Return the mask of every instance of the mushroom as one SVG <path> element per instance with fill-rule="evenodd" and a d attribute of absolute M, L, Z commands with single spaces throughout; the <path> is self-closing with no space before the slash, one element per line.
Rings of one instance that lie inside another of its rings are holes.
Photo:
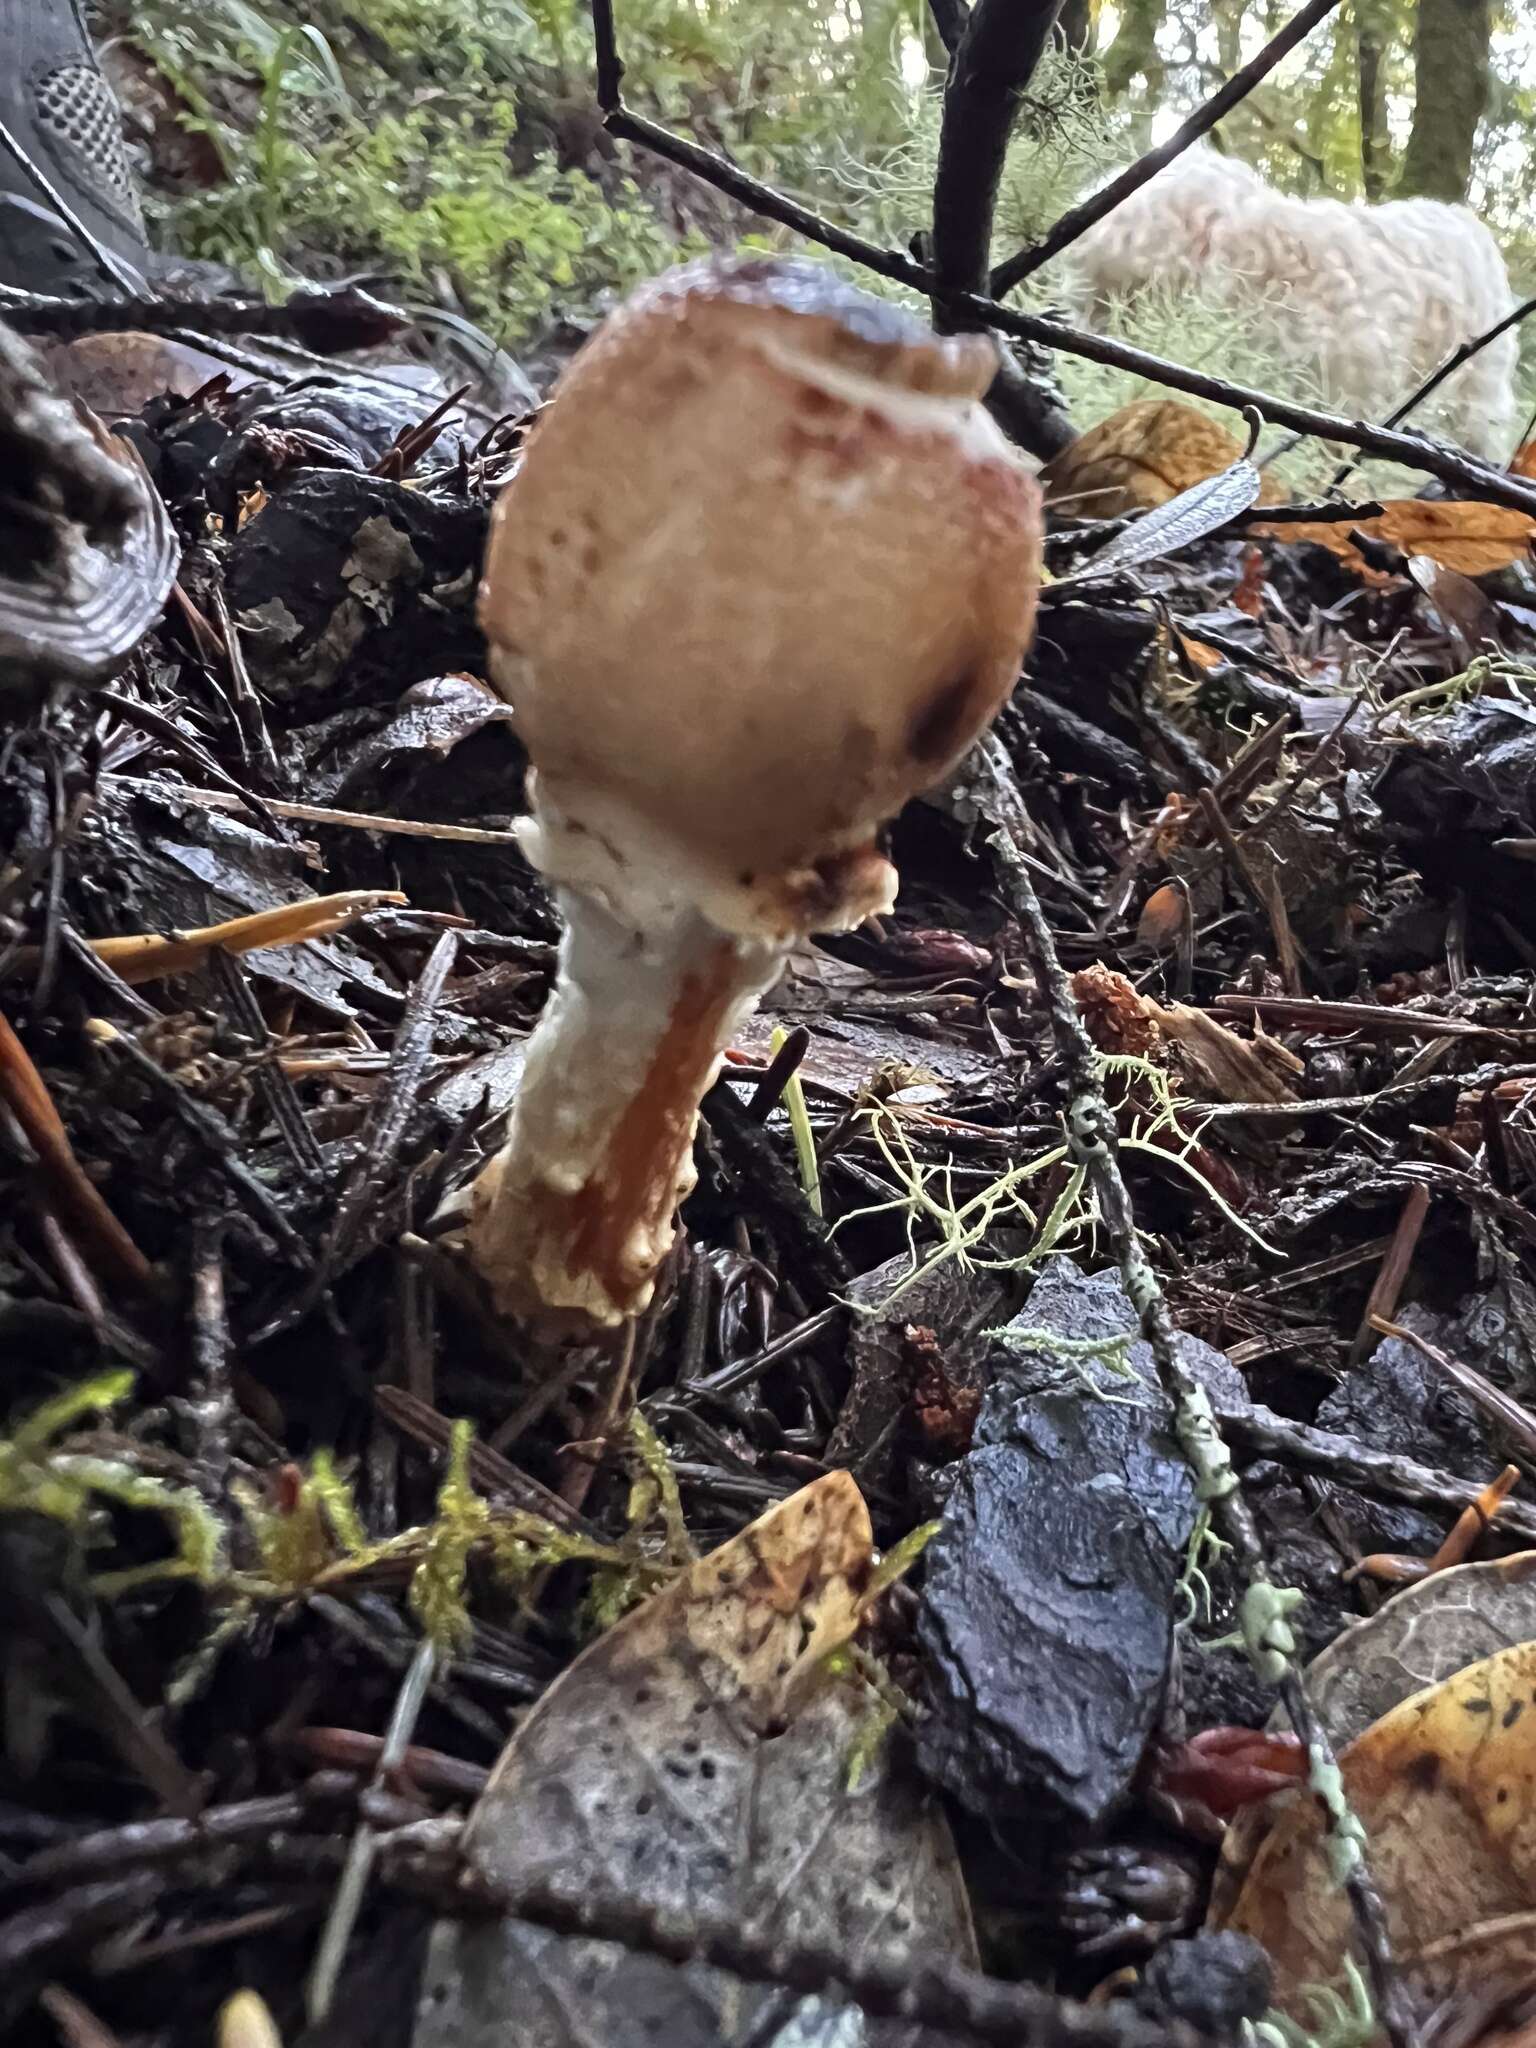
<path fill-rule="evenodd" d="M 472 1187 L 466 1247 L 500 1311 L 556 1325 L 617 1323 L 645 1308 L 688 1190 L 697 1111 L 734 1031 L 775 980 L 791 947 L 810 933 L 848 929 L 891 907 L 898 879 L 876 838 L 907 798 L 940 781 L 1010 694 L 1031 629 L 1039 575 L 1040 492 L 980 402 L 998 367 L 995 343 L 977 334 L 938 339 L 911 316 L 806 261 L 753 257 L 696 263 L 651 281 L 607 320 L 573 360 L 495 509 L 479 603 L 495 686 L 509 701 L 532 765 L 523 846 L 552 887 L 566 923 L 556 987 L 528 1047 L 507 1144 Z"/>

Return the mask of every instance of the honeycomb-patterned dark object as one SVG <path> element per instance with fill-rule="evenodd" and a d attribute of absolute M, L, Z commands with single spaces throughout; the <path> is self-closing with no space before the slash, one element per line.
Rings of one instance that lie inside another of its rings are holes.
<path fill-rule="evenodd" d="M 74 175 L 99 188 L 137 226 L 142 224 L 138 201 L 121 137 L 120 116 L 116 101 L 100 72 L 86 63 L 71 63 L 54 68 L 39 81 L 37 90 L 39 121 L 67 157 L 74 157 Z"/>

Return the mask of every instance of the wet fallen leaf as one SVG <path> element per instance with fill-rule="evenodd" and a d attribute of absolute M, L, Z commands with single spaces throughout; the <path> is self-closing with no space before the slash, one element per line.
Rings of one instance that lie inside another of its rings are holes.
<path fill-rule="evenodd" d="M 1536 1640 L 1536 1551 L 1502 1559 L 1453 1567 L 1398 1593 L 1374 1613 L 1348 1626 L 1308 1667 L 1308 1689 L 1334 1743 L 1346 1744 L 1408 1697 L 1505 1648 Z"/>
<path fill-rule="evenodd" d="M 1262 487 L 1261 473 L 1251 461 L 1241 456 L 1237 461 L 1140 516 L 1081 565 L 1069 580 L 1077 583 L 1134 568 L 1164 557 L 1203 539 L 1252 507 Z"/>
<path fill-rule="evenodd" d="M 498 1888 L 575 1883 L 657 1911 L 730 1920 L 758 1939 L 835 1945 L 852 1953 L 975 1955 L 965 1896 L 944 1821 L 886 1743 L 851 1790 L 848 1769 L 871 1699 L 862 1685 L 825 1676 L 825 1657 L 854 1634 L 870 1591 L 872 1556 L 869 1516 L 854 1480 L 834 1472 L 779 1505 L 607 1632 L 546 1693 L 515 1733 L 466 1829 L 465 1858 Z M 441 1922 L 433 1933 L 413 2048 L 566 2048 L 601 2041 L 665 2039 L 671 2048 L 746 2042 L 771 1997 L 701 1965 L 676 1966 L 602 1942 L 566 1939 L 516 1921 Z M 910 2041 L 910 2029 L 871 2027 L 869 2040 Z"/>
<path fill-rule="evenodd" d="M 1305 541 L 1327 548 L 1357 573 L 1380 580 L 1380 571 L 1369 571 L 1351 533 L 1389 544 L 1408 556 L 1427 556 L 1443 567 L 1469 577 L 1483 576 L 1527 558 L 1536 528 L 1536 518 L 1514 509 L 1480 502 L 1401 500 L 1384 502 L 1380 516 L 1356 522 L 1252 526 L 1252 534 L 1288 543 Z"/>
<path fill-rule="evenodd" d="M 1243 461 L 1244 441 L 1193 408 L 1171 400 L 1136 400 L 1090 428 L 1042 469 L 1042 479 L 1052 508 L 1091 518 L 1110 518 L 1163 505 L 1184 492 Z M 1257 492 L 1257 502 L 1276 503 L 1285 495 L 1267 476 Z"/>
<path fill-rule="evenodd" d="M 1405 1700 L 1344 1748 L 1339 1760 L 1349 1794 L 1368 1831 L 1373 1865 L 1398 1960 L 1438 1997 L 1514 1958 L 1528 1963 L 1536 1947 L 1536 1641 L 1501 1650 Z M 1274 1963 L 1276 2005 L 1301 2020 L 1308 1987 L 1338 1983 L 1341 1960 L 1350 1950 L 1350 1906 L 1330 1874 L 1316 1802 L 1305 1792 L 1274 1801 L 1234 1903 L 1221 1923 L 1262 1940 Z"/>

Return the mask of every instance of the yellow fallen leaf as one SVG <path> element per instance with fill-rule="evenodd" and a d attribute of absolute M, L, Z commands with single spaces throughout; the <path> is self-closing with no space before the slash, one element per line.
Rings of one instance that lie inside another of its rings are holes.
<path fill-rule="evenodd" d="M 1398 1960 L 1437 1998 L 1480 1983 L 1492 1964 L 1488 1930 L 1501 1923 L 1526 1951 L 1536 1899 L 1536 1643 L 1522 1643 L 1464 1668 L 1439 1685 L 1416 1694 L 1374 1723 L 1340 1754 L 1344 1783 L 1369 1835 L 1371 1860 Z M 1285 1796 L 1234 1827 L 1223 1856 L 1229 1870 L 1246 1865 L 1235 1900 L 1220 1922 L 1263 1941 L 1275 1965 L 1275 2003 L 1298 2020 L 1304 2018 L 1306 1989 L 1338 1982 L 1352 1940 L 1348 1901 L 1330 1873 L 1316 1802 L 1305 1792 Z"/>
<path fill-rule="evenodd" d="M 1255 535 L 1291 543 L 1306 541 L 1326 548 L 1359 574 L 1369 568 L 1351 538 L 1352 531 L 1389 544 L 1406 555 L 1428 555 L 1439 565 L 1469 577 L 1488 574 L 1528 557 L 1536 530 L 1536 518 L 1512 508 L 1480 502 L 1401 500 L 1384 502 L 1381 516 L 1356 522 L 1255 526 L 1249 530 Z"/>
<path fill-rule="evenodd" d="M 1041 476 L 1051 508 L 1090 518 L 1112 518 L 1162 505 L 1203 480 L 1215 476 L 1242 458 L 1245 442 L 1193 408 L 1172 400 L 1150 399 L 1132 402 L 1087 430 L 1043 468 Z M 1272 504 L 1284 499 L 1284 491 L 1266 476 L 1259 501 Z"/>

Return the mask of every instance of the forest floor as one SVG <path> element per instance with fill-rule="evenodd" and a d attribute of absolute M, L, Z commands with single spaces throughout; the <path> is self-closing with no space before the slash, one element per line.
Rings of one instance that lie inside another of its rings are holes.
<path fill-rule="evenodd" d="M 1284 1734 L 1254 1742 L 1274 1703 L 1238 1646 L 1245 1579 L 1196 1500 L 1063 1128 L 1072 1093 L 985 790 L 962 781 L 898 822 L 901 901 L 882 925 L 803 950 L 706 1098 L 695 1189 L 654 1304 L 622 1346 L 540 1349 L 484 1313 L 433 1220 L 494 1144 L 555 961 L 556 919 L 512 837 L 524 761 L 486 673 L 471 602 L 489 507 L 519 439 L 517 420 L 411 435 L 428 402 L 338 379 L 151 400 L 133 431 L 187 545 L 176 601 L 111 689 L 4 713 L 1 1232 L 0 1608 L 7 1645 L 0 1775 L 0 2033 L 17 2048 L 212 2045 L 221 2002 L 254 1986 L 292 2043 L 409 2041 L 427 1928 L 454 1888 L 442 1862 L 516 1724 L 545 1743 L 500 1824 L 557 1838 L 568 1883 L 773 1939 L 835 1951 L 834 1983 L 877 1945 L 871 1897 L 904 1895 L 912 1972 L 938 1957 L 1077 1997 L 1106 1987 L 1072 2040 L 1217 2038 L 1322 1970 L 1277 1955 L 1278 1991 L 1205 1921 L 1269 1930 L 1262 1882 L 1233 1867 L 1231 1816 L 1298 1770 Z M 1379 540 L 1354 557 L 1230 527 L 1178 555 L 1091 580 L 1076 573 L 1103 534 L 1057 522 L 1034 655 L 998 733 L 1030 826 L 1021 852 L 1100 1052 L 1143 1247 L 1222 1425 L 1305 1664 L 1410 1582 L 1420 1638 L 1353 1659 L 1385 1692 L 1320 1703 L 1342 1744 L 1406 1696 L 1536 1629 L 1459 1637 L 1459 1665 L 1423 1647 L 1454 1598 L 1418 1572 L 1508 1460 L 1536 1456 L 1536 963 L 1536 595 L 1518 566 L 1478 582 Z M 875 1610 L 863 1698 L 742 1847 L 733 1728 L 703 1758 L 632 1688 L 617 1749 L 601 1732 L 627 1666 L 571 1660 L 638 1601 L 828 1471 L 854 1475 L 884 1554 L 937 1517 L 942 1530 Z M 568 1933 L 522 1929 L 518 1965 L 462 1964 L 454 2040 L 484 2040 L 499 1997 L 529 1998 L 510 2040 L 844 2041 L 830 2003 L 792 2014 L 804 1972 L 721 2016 L 716 1972 L 657 1963 L 655 1929 L 584 1972 Z M 956 2002 L 922 2039 L 1068 2039 L 1049 1999 L 991 2033 Z M 1474 1920 L 1416 1879 L 1391 1911 L 1400 1948 Z M 1517 1490 L 1492 1529 L 1467 1524 L 1474 1560 L 1517 1554 L 1536 1527 Z M 1414 1995 L 1455 2007 L 1467 2032 L 1468 1977 L 1424 1965 Z M 1465 1841 L 1455 1867 L 1485 1919 L 1515 1908 L 1468 1877 Z M 877 1792 L 861 1807 L 845 1764 L 860 1744 Z M 680 1877 L 700 1835 L 735 1850 Z"/>

